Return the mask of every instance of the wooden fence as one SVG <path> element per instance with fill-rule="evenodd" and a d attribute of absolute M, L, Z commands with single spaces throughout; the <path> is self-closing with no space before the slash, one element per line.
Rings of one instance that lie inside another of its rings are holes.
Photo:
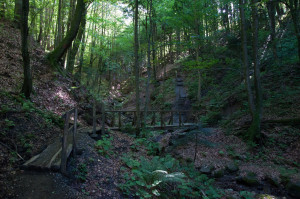
<path fill-rule="evenodd" d="M 75 136 L 77 132 L 77 127 L 78 109 L 76 108 L 73 109 L 65 113 L 62 117 L 65 121 L 64 125 L 64 129 L 62 142 L 61 161 L 60 169 L 61 173 L 65 174 L 66 172 L 66 168 L 68 156 L 69 155 L 68 150 L 68 143 L 71 141 L 67 139 L 70 138 L 69 134 L 72 133 L 72 137 L 71 135 L 72 141 L 71 140 L 72 145 L 72 149 L 73 155 L 76 155 L 76 150 L 77 148 Z M 73 117 L 74 123 L 71 123 L 70 120 L 73 115 Z"/>
<path fill-rule="evenodd" d="M 184 114 L 186 115 L 194 113 L 197 113 L 198 111 L 173 110 L 148 110 L 147 112 L 147 116 L 151 116 L 151 122 L 143 125 L 145 125 L 151 128 L 160 128 L 162 129 L 168 127 L 182 127 L 184 124 L 183 118 Z M 131 115 L 133 116 L 132 123 L 133 126 L 136 125 L 137 114 L 137 110 L 105 110 L 103 105 L 102 103 L 101 116 L 101 132 L 105 132 L 105 125 L 106 119 L 108 114 L 111 114 L 110 128 L 114 130 L 119 130 L 122 128 L 123 124 L 122 119 L 122 115 Z M 96 115 L 96 107 L 94 104 L 93 109 L 93 133 L 96 133 L 96 121 L 100 117 Z M 146 111 L 142 110 L 141 109 L 140 114 L 141 121 L 143 121 L 144 116 Z M 177 122 L 175 126 L 174 120 L 174 116 L 177 115 L 178 117 L 178 124 Z M 169 117 L 169 121 L 165 121 L 165 116 L 168 115 Z M 156 125 L 156 121 L 160 121 L 160 125 Z M 117 119 L 117 123 L 116 122 L 116 117 Z M 115 124 L 116 124 L 118 125 L 116 127 Z"/>

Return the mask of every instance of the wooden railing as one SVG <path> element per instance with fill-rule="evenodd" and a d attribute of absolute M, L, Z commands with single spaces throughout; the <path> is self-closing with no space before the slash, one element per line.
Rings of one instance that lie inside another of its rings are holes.
<path fill-rule="evenodd" d="M 61 164 L 60 169 L 61 173 L 65 174 L 66 172 L 67 159 L 69 154 L 68 153 L 68 141 L 69 133 L 72 133 L 72 149 L 73 155 L 76 155 L 76 150 L 77 148 L 75 136 L 77 132 L 77 126 L 78 110 L 79 109 L 75 108 L 71 110 L 66 112 L 62 117 L 64 120 L 64 129 L 62 143 L 61 160 Z M 72 125 L 70 122 L 71 117 L 73 115 L 74 122 Z"/>
<path fill-rule="evenodd" d="M 147 112 L 147 116 L 152 116 L 151 122 L 146 124 L 146 126 L 165 128 L 167 124 L 175 127 L 174 122 L 174 116 L 178 114 L 178 123 L 176 123 L 176 126 L 180 127 L 184 125 L 183 116 L 185 114 L 189 115 L 188 114 L 196 113 L 199 111 L 172 110 L 148 110 Z M 121 129 L 123 124 L 122 119 L 122 115 L 129 115 L 131 114 L 133 116 L 132 125 L 136 125 L 137 114 L 137 110 L 105 110 L 103 105 L 102 104 L 101 115 L 101 132 L 105 132 L 105 122 L 108 114 L 110 113 L 112 119 L 109 126 L 113 129 Z M 93 132 L 96 133 L 96 122 L 97 118 L 99 118 L 96 114 L 96 108 L 94 104 L 93 111 Z M 142 110 L 141 109 L 140 114 L 141 121 L 143 121 L 144 116 L 146 111 Z M 160 124 L 156 125 L 157 118 L 157 114 L 159 116 Z M 165 116 L 168 115 L 170 119 L 166 123 L 164 115 Z M 116 115 L 117 113 L 117 126 L 115 126 L 116 120 L 115 114 Z"/>

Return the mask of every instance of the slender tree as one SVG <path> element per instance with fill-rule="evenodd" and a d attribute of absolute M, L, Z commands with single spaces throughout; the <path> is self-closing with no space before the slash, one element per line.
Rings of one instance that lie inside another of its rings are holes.
<path fill-rule="evenodd" d="M 78 51 L 79 46 L 83 36 L 85 28 L 86 22 L 86 9 L 84 13 L 84 14 L 81 20 L 80 26 L 77 37 L 76 38 L 71 49 L 68 54 L 67 66 L 66 68 L 68 72 L 73 73 L 75 60 L 75 57 Z"/>
<path fill-rule="evenodd" d="M 52 66 L 56 66 L 57 64 L 61 59 L 72 44 L 73 40 L 76 38 L 79 28 L 81 21 L 81 19 L 85 12 L 85 0 L 77 0 L 77 3 L 75 12 L 74 17 L 72 21 L 70 29 L 67 33 L 65 37 L 53 51 L 49 53 L 47 58 Z"/>
<path fill-rule="evenodd" d="M 29 4 L 29 0 L 23 0 L 22 6 L 21 19 L 22 24 L 21 27 L 22 48 L 23 65 L 24 73 L 24 79 L 22 89 L 22 94 L 23 92 L 26 98 L 30 98 L 30 95 L 32 91 L 32 79 L 30 65 L 30 59 L 28 49 L 28 22 Z"/>
<path fill-rule="evenodd" d="M 20 27 L 21 18 L 22 10 L 22 0 L 15 0 L 14 16 L 14 20 L 17 25 L 17 27 Z"/>
<path fill-rule="evenodd" d="M 139 14 L 138 9 L 139 4 L 138 0 L 135 0 L 134 22 L 134 54 L 135 58 L 134 62 L 135 74 L 135 82 L 136 100 L 136 112 L 137 116 L 136 117 L 136 136 L 139 136 L 140 134 L 140 103 L 139 84 L 139 57 L 138 53 L 139 49 L 139 43 L 138 36 L 139 38 L 138 31 L 138 12 Z"/>

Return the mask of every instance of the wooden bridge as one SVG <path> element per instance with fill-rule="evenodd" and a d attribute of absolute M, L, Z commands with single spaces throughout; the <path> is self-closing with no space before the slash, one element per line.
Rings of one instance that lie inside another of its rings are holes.
<path fill-rule="evenodd" d="M 192 126 L 196 125 L 193 120 L 193 114 L 197 114 L 199 111 L 175 110 L 147 110 L 147 118 L 144 118 L 146 111 L 142 110 L 138 112 L 140 112 L 141 124 L 143 128 L 158 129 L 171 129 L 186 126 Z M 112 130 L 121 130 L 124 123 L 129 124 L 136 127 L 137 114 L 137 110 L 104 110 L 102 107 L 101 113 L 101 128 L 97 128 L 97 121 L 100 117 L 96 115 L 96 109 L 93 110 L 93 134 L 98 130 L 105 131 L 105 124 L 108 124 L 108 128 Z M 125 123 L 124 120 L 128 120 Z"/>
<path fill-rule="evenodd" d="M 105 110 L 102 106 L 101 115 L 101 127 L 97 127 L 96 124 L 97 118 L 95 106 L 94 105 L 93 114 L 93 127 L 87 127 L 77 130 L 77 122 L 78 114 L 77 107 L 65 113 L 62 117 L 65 121 L 63 135 L 62 133 L 62 138 L 58 138 L 41 153 L 33 157 L 22 165 L 25 168 L 60 170 L 62 174 L 66 174 L 66 170 L 67 160 L 72 151 L 76 156 L 77 144 L 83 136 L 89 133 L 95 133 L 99 131 L 104 132 L 108 128 L 112 130 L 120 130 L 125 123 L 134 126 L 136 125 L 137 115 L 137 111 L 133 110 Z M 186 123 L 191 117 L 188 116 L 198 111 L 170 110 L 149 110 L 147 113 L 147 118 L 150 122 L 143 123 L 143 127 L 154 129 L 171 129 L 181 127 L 197 125 L 193 123 Z M 145 116 L 145 111 L 140 111 L 141 117 Z M 105 124 L 109 124 L 107 128 L 106 129 Z M 74 122 L 70 122 L 72 118 Z M 148 121 L 144 119 L 141 121 Z"/>

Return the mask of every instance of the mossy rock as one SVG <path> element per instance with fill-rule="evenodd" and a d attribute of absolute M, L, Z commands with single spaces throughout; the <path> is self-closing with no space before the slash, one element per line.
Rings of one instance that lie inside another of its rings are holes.
<path fill-rule="evenodd" d="M 232 162 L 228 164 L 226 168 L 228 171 L 228 172 L 233 173 L 238 171 L 239 169 L 238 165 Z"/>
<path fill-rule="evenodd" d="M 280 183 L 280 179 L 278 179 L 274 177 L 270 176 L 266 176 L 265 179 L 270 185 L 277 187 L 279 187 Z"/>
<path fill-rule="evenodd" d="M 225 170 L 223 169 L 219 169 L 213 172 L 213 176 L 216 178 L 220 178 L 224 176 L 225 174 Z"/>
<path fill-rule="evenodd" d="M 250 172 L 248 173 L 246 174 L 248 175 L 238 177 L 237 180 L 238 183 L 250 186 L 256 186 L 260 184 L 257 178 L 257 175 L 255 173 L 251 172 Z"/>
<path fill-rule="evenodd" d="M 205 165 L 200 168 L 200 172 L 204 174 L 211 174 L 211 173 L 213 169 L 213 167 L 208 165 L 209 166 Z"/>
<path fill-rule="evenodd" d="M 292 196 L 296 198 L 300 198 L 300 181 L 295 181 L 297 182 L 290 182 L 287 186 L 288 193 Z"/>

